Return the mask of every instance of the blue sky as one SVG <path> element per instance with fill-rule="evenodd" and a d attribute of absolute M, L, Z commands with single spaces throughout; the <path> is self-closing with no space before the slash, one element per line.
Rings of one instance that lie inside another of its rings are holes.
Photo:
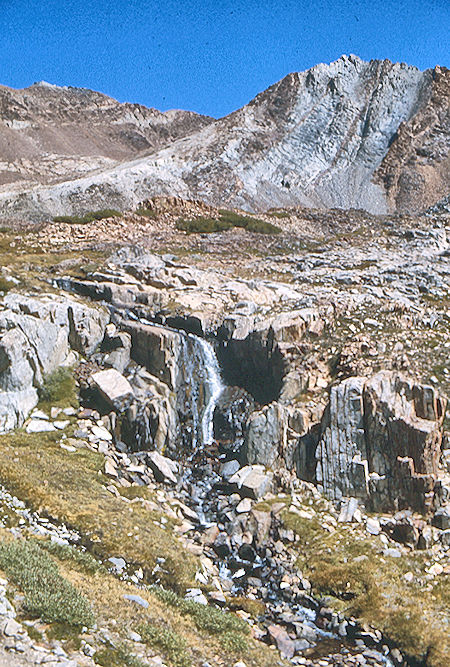
<path fill-rule="evenodd" d="M 320 62 L 330 62 L 344 53 L 353 53 L 365 59 L 380 58 L 406 62 L 423 69 L 439 64 L 450 66 L 450 0 L 315 0 L 311 2 L 298 0 L 0 0 L 0 83 L 19 88 L 43 80 L 62 85 L 82 86 L 102 91 L 122 101 L 138 102 L 161 109 L 183 108 L 219 117 L 245 104 L 259 92 L 292 71 L 301 71 Z"/>

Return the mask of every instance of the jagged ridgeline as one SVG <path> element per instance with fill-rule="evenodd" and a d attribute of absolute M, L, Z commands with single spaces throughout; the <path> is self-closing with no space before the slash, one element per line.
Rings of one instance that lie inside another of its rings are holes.
<path fill-rule="evenodd" d="M 5 216 L 43 220 L 58 216 L 81 216 L 107 206 L 121 211 L 134 209 L 150 195 L 176 195 L 189 199 L 201 199 L 214 206 L 259 211 L 275 207 L 303 205 L 318 208 L 360 208 L 375 213 L 419 213 L 449 193 L 449 71 L 443 66 L 422 72 L 408 65 L 377 60 L 365 62 L 355 56 L 343 56 L 329 65 L 320 64 L 302 73 L 292 73 L 263 92 L 244 107 L 219 120 L 183 111 L 160 112 L 135 104 L 123 104 L 90 90 L 36 84 L 22 91 L 0 87 L 0 212 Z"/>

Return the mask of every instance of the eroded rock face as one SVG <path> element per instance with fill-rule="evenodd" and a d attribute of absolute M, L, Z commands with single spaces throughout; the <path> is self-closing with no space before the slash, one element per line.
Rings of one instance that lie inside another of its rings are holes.
<path fill-rule="evenodd" d="M 376 509 L 411 507 L 421 511 L 431 509 L 438 467 L 446 402 L 433 387 L 420 385 L 396 372 L 383 371 L 370 378 L 350 378 L 331 389 L 329 406 L 323 418 L 320 440 L 316 450 L 316 480 L 328 496 L 338 500 L 343 496 L 354 496 L 363 498 Z"/>
<path fill-rule="evenodd" d="M 44 377 L 61 365 L 70 362 L 71 347 L 78 351 L 88 355 L 98 346 L 103 337 L 104 329 L 109 318 L 107 311 L 102 308 L 93 308 L 73 299 L 48 295 L 36 298 L 10 292 L 3 300 L 3 308 L 0 312 L 0 430 L 4 431 L 21 426 L 25 418 L 38 401 L 37 387 L 41 384 Z"/>

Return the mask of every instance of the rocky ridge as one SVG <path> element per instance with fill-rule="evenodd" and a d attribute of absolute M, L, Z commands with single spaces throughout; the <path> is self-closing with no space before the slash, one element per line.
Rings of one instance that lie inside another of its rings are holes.
<path fill-rule="evenodd" d="M 38 170 L 33 161 L 18 164 L 14 152 L 6 155 L 0 204 L 2 216 L 43 220 L 62 214 L 78 214 L 107 206 L 127 211 L 153 195 L 177 195 L 186 199 L 201 199 L 211 204 L 259 211 L 279 206 L 359 208 L 375 213 L 423 211 L 448 193 L 449 118 L 448 69 L 439 67 L 423 72 L 407 65 L 382 61 L 365 62 L 351 54 L 328 65 L 320 64 L 303 73 L 292 73 L 257 96 L 248 105 L 217 121 L 183 112 L 161 114 L 135 105 L 120 105 L 99 94 L 81 90 L 63 90 L 39 86 L 23 91 L 3 90 L 3 126 L 12 147 L 18 141 L 22 152 L 35 155 L 33 132 L 44 134 L 51 157 L 40 157 Z M 44 185 L 9 187 L 22 174 Z M 72 146 L 70 154 L 61 156 L 59 147 L 66 135 Z M 30 101 L 41 109 L 43 120 L 30 118 Z M 55 115 L 58 131 L 46 132 L 47 117 Z M 80 136 L 79 125 L 88 121 L 91 137 Z M 53 180 L 62 180 L 59 184 L 47 186 Z M 119 164 L 104 161 L 121 159 Z"/>

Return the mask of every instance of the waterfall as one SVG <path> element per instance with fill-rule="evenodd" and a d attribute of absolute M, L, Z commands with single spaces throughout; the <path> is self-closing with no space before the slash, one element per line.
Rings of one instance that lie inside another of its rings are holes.
<path fill-rule="evenodd" d="M 183 372 L 186 398 L 189 405 L 192 422 L 192 447 L 194 451 L 199 447 L 211 444 L 214 438 L 213 423 L 214 410 L 224 387 L 220 373 L 220 368 L 212 345 L 204 339 L 192 334 L 184 334 L 182 345 Z"/>
<path fill-rule="evenodd" d="M 204 409 L 201 421 L 201 426 L 202 444 L 207 445 L 212 444 L 214 437 L 214 427 L 213 420 L 215 408 L 224 388 L 221 377 L 218 361 L 212 345 L 204 339 L 196 338 L 198 344 L 202 351 L 202 358 L 205 371 L 204 384 Z"/>

